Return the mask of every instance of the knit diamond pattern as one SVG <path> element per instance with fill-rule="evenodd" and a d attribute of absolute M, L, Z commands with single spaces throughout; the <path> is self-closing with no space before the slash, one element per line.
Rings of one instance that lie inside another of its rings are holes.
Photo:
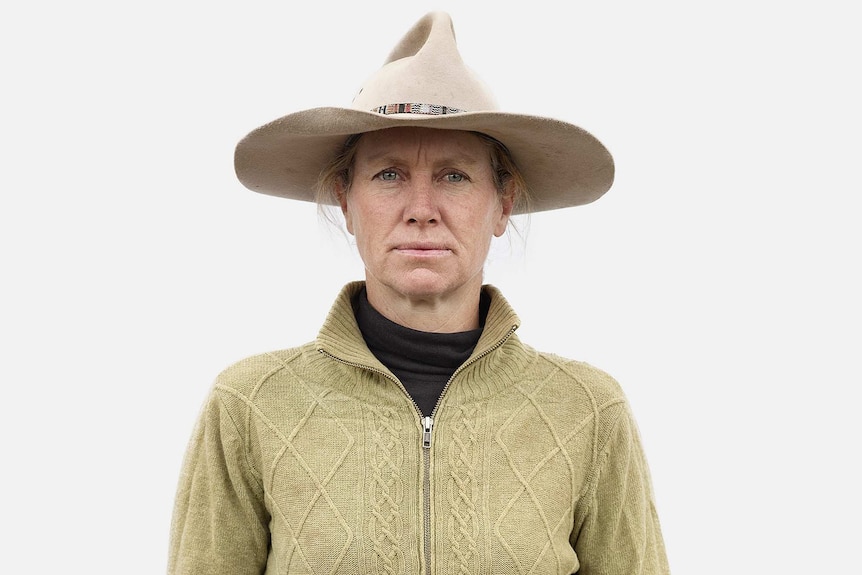
<path fill-rule="evenodd" d="M 544 474 L 559 477 L 561 460 L 570 479 L 574 473 L 574 465 L 565 446 L 570 439 L 581 431 L 579 426 L 573 427 L 565 437 L 560 435 L 552 420 L 543 408 L 541 400 L 544 386 L 540 385 L 530 389 L 519 388 L 525 399 L 519 408 L 513 411 L 511 416 L 501 424 L 495 436 L 495 443 L 502 452 L 508 468 L 519 484 L 494 526 L 496 535 L 520 574 L 533 573 L 539 564 L 545 562 L 548 553 L 553 553 L 553 561 L 559 570 L 563 562 L 553 541 L 559 530 L 570 524 L 570 517 L 563 513 L 554 516 L 548 513 L 550 508 L 535 488 L 534 483 L 544 480 Z M 526 554 L 515 547 L 523 544 L 525 540 L 521 535 L 517 540 L 508 538 L 500 527 L 518 507 L 532 507 L 535 516 L 540 518 L 540 522 L 532 533 L 530 540 L 534 542 L 533 552 Z M 530 468 L 525 468 L 516 461 L 515 445 L 510 445 L 512 436 L 507 433 L 509 426 L 525 420 L 534 422 L 531 444 L 536 451 L 537 462 Z M 526 556 L 535 558 L 533 564 L 525 564 L 522 559 Z M 559 488 L 570 487 L 559 484 Z"/>
<path fill-rule="evenodd" d="M 286 566 L 298 561 L 311 573 L 334 573 L 338 571 L 348 550 L 353 542 L 354 534 L 348 522 L 332 496 L 330 484 L 333 478 L 340 470 L 346 458 L 355 448 L 355 439 L 341 421 L 335 420 L 335 426 L 327 427 L 329 451 L 329 458 L 320 458 L 320 450 L 309 449 L 309 442 L 321 432 L 313 426 L 321 415 L 333 417 L 326 401 L 327 392 L 320 392 L 309 386 L 304 386 L 308 396 L 308 403 L 303 415 L 287 433 L 282 432 L 276 422 L 270 420 L 255 408 L 252 399 L 242 398 L 255 412 L 257 416 L 278 439 L 282 446 L 271 467 L 277 477 L 278 469 L 295 468 L 306 476 L 314 489 L 303 508 L 291 510 L 280 508 L 276 500 L 272 500 L 271 505 L 289 528 L 294 544 L 290 546 L 283 560 Z M 306 548 L 313 548 L 317 540 L 315 531 L 320 529 L 321 518 L 326 521 L 328 532 L 341 534 L 337 539 L 332 534 L 328 539 L 330 544 L 340 538 L 341 547 L 332 547 L 325 561 L 311 560 Z M 233 389 L 217 385 L 218 390 L 240 397 Z M 291 460 L 289 464 L 281 463 L 287 459 Z M 341 446 L 333 451 L 332 446 Z"/>

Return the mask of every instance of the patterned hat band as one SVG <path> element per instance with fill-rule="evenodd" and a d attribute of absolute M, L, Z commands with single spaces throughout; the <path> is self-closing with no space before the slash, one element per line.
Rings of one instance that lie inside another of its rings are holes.
<path fill-rule="evenodd" d="M 466 110 L 448 107 L 441 105 L 436 105 L 420 103 L 400 103 L 398 104 L 390 104 L 377 107 L 370 111 L 386 115 L 403 113 L 429 115 L 438 115 L 455 114 L 465 112 Z"/>

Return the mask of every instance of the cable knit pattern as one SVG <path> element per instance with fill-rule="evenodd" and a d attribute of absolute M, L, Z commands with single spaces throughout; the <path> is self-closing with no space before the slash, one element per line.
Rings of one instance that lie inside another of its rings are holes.
<path fill-rule="evenodd" d="M 403 534 L 401 507 L 404 496 L 404 486 L 401 477 L 403 462 L 403 445 L 399 422 L 393 417 L 391 408 L 379 408 L 375 407 L 372 411 L 373 416 L 369 460 L 371 474 L 372 500 L 369 519 L 371 523 L 370 536 L 374 545 L 374 553 L 377 559 L 375 572 L 383 574 L 395 574 L 404 572 L 404 559 L 402 555 L 400 545 Z"/>
<path fill-rule="evenodd" d="M 478 447 L 483 421 L 476 404 L 465 406 L 458 406 L 459 416 L 453 430 L 453 440 L 448 446 L 447 452 L 450 474 L 447 486 L 447 494 L 450 512 L 447 528 L 447 534 L 452 550 L 451 559 L 453 563 L 445 572 L 466 575 L 478 573 L 478 522 L 477 507 L 479 488 L 479 479 L 475 474 L 480 467 Z"/>
<path fill-rule="evenodd" d="M 183 465 L 172 527 L 168 574 L 201 575 L 391 574 L 406 575 L 599 574 L 606 575 L 667 574 L 668 570 L 647 467 L 636 427 L 621 389 L 613 379 L 591 366 L 533 350 L 514 335 L 519 320 L 498 291 L 486 285 L 492 300 L 484 330 L 470 359 L 456 371 L 436 410 L 430 448 L 424 448 L 420 413 L 395 376 L 368 351 L 354 318 L 350 300 L 362 284 L 354 283 L 343 289 L 315 341 L 295 349 L 259 355 L 236 363 L 219 376 L 198 421 Z"/>

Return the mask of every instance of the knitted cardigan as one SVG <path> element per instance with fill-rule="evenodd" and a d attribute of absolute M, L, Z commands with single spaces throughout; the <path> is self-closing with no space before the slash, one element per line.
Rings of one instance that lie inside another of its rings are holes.
<path fill-rule="evenodd" d="M 486 285 L 492 300 L 484 330 L 472 356 L 454 373 L 431 418 L 423 418 L 399 382 L 367 349 L 354 317 L 350 300 L 362 284 L 358 281 L 344 287 L 314 342 L 294 349 L 265 354 L 239 361 L 219 375 L 199 418 L 184 461 L 173 517 L 168 572 L 172 575 L 315 574 L 584 574 L 623 575 L 668 573 L 668 569 L 647 467 L 635 423 L 621 389 L 611 377 L 589 365 L 534 351 L 514 334 L 520 321 L 499 292 Z"/>

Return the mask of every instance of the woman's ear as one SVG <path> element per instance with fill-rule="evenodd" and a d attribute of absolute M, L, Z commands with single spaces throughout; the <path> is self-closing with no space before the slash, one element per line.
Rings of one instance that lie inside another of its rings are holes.
<path fill-rule="evenodd" d="M 353 230 L 352 219 L 350 213 L 347 195 L 347 187 L 344 183 L 340 182 L 335 185 L 335 194 L 345 220 L 345 225 L 348 232 L 353 235 Z"/>
<path fill-rule="evenodd" d="M 495 227 L 494 234 L 497 237 L 501 237 L 506 230 L 508 223 L 513 211 L 515 200 L 515 187 L 510 178 L 505 184 L 502 192 L 500 196 L 500 201 L 501 211 L 500 218 Z"/>

